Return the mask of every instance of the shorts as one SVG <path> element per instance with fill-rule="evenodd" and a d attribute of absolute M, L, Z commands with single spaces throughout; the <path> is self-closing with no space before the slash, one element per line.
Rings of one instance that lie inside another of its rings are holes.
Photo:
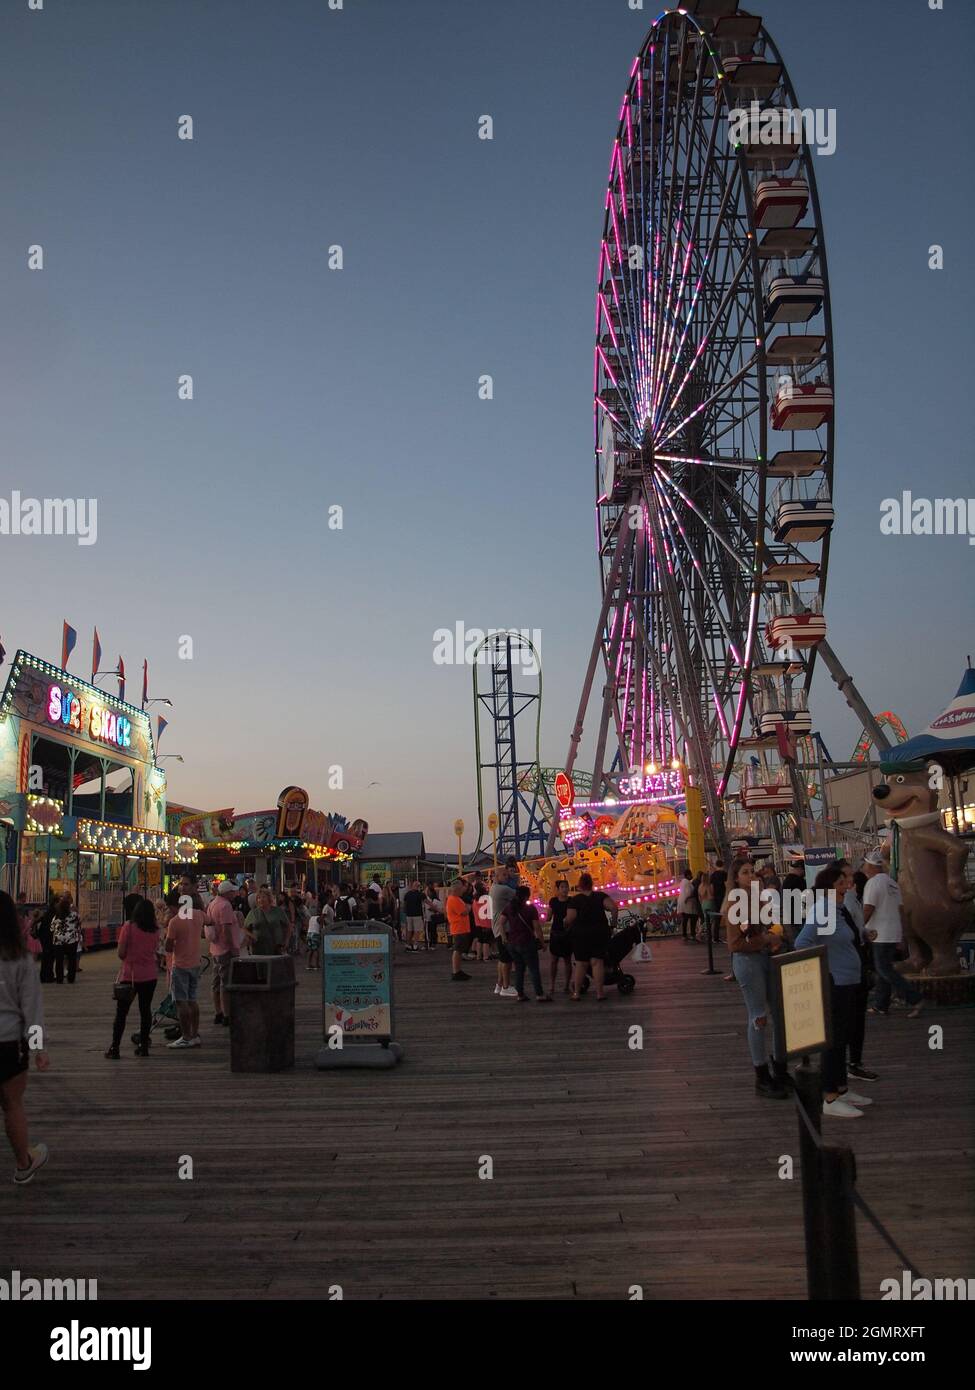
<path fill-rule="evenodd" d="M 0 1084 L 4 1084 L 28 1070 L 28 1048 L 26 1039 L 0 1042 Z"/>
<path fill-rule="evenodd" d="M 562 931 L 550 934 L 548 945 L 549 953 L 553 958 L 568 959 L 573 955 L 570 936 L 567 932 Z"/>
<path fill-rule="evenodd" d="M 479 927 L 475 931 L 474 937 L 477 942 L 483 945 L 493 945 L 495 939 L 491 928 Z"/>
<path fill-rule="evenodd" d="M 406 916 L 404 919 L 404 924 L 407 931 L 411 933 L 418 933 L 423 936 L 424 930 L 424 921 L 422 916 Z"/>
<path fill-rule="evenodd" d="M 512 957 L 506 943 L 500 937 L 496 937 L 495 942 L 499 962 L 506 964 L 512 964 Z"/>
<path fill-rule="evenodd" d="M 200 967 L 178 967 L 174 966 L 171 975 L 171 992 L 174 1001 L 178 1003 L 194 1003 L 197 998 Z"/>
<path fill-rule="evenodd" d="M 230 981 L 230 973 L 232 961 L 236 958 L 236 953 L 229 951 L 219 955 L 211 956 L 213 971 L 213 990 L 215 994 L 218 989 L 226 989 Z"/>
<path fill-rule="evenodd" d="M 320 932 L 315 932 L 309 931 L 307 935 L 307 945 L 310 951 L 319 949 L 321 936 L 320 937 Z"/>
<path fill-rule="evenodd" d="M 450 940 L 450 946 L 452 950 L 464 953 L 468 952 L 471 945 L 472 933 L 468 932 L 452 934 Z"/>
<path fill-rule="evenodd" d="M 597 933 L 578 934 L 571 936 L 572 954 L 578 962 L 587 963 L 594 959 L 604 961 L 607 957 L 609 942 L 604 935 Z"/>

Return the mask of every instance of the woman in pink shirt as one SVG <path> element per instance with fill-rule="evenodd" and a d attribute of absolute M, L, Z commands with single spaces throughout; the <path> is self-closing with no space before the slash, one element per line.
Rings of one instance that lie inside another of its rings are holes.
<path fill-rule="evenodd" d="M 118 943 L 118 953 L 121 963 L 116 983 L 133 987 L 134 993 L 118 1000 L 111 1045 L 104 1055 L 109 1059 L 119 1059 L 119 1043 L 123 1035 L 127 1015 L 134 997 L 138 998 L 140 1013 L 140 1032 L 136 1052 L 136 1056 L 148 1056 L 152 1018 L 151 1003 L 158 976 L 159 935 L 154 908 L 147 900 L 140 898 L 132 908 L 130 917 L 121 928 Z"/>

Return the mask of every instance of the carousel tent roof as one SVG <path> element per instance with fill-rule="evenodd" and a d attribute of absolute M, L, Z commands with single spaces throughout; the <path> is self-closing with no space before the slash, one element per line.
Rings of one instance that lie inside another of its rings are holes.
<path fill-rule="evenodd" d="M 956 696 L 923 732 L 884 754 L 881 763 L 881 770 L 885 772 L 903 769 L 906 764 L 928 759 L 944 759 L 957 772 L 975 765 L 975 669 L 970 666 L 965 672 Z"/>

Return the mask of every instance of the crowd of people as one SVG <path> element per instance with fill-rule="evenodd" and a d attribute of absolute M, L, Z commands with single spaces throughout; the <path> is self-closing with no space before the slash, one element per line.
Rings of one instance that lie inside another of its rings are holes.
<path fill-rule="evenodd" d="M 887 1016 L 895 994 L 913 1020 L 922 1013 L 922 995 L 894 966 L 903 935 L 903 913 L 900 892 L 881 850 L 869 850 L 857 871 L 846 858 L 836 859 L 818 872 L 808 894 L 802 861 L 795 861 L 781 882 L 772 867 L 762 869 L 758 894 L 751 892 L 757 870 L 748 858 L 733 862 L 720 908 L 720 922 L 732 961 L 732 974 L 724 978 L 738 982 L 746 1008 L 748 1045 L 755 1072 L 756 1094 L 769 1099 L 786 1099 L 792 1084 L 786 1067 L 770 1055 L 769 984 L 771 958 L 779 952 L 825 945 L 831 1024 L 831 1045 L 822 1053 L 823 1114 L 830 1118 L 859 1119 L 873 1099 L 849 1088 L 849 1079 L 871 1083 L 880 1077 L 863 1062 L 867 1018 Z M 788 893 L 804 892 L 802 921 L 792 923 L 786 911 L 769 923 L 769 907 L 789 902 Z"/>
<path fill-rule="evenodd" d="M 369 920 L 387 926 L 407 954 L 447 948 L 452 982 L 463 983 L 475 978 L 464 965 L 493 967 L 494 995 L 528 1003 L 527 983 L 538 1003 L 549 1003 L 560 986 L 573 1002 L 581 1001 L 591 981 L 594 1000 L 606 1000 L 606 961 L 620 906 L 582 873 L 575 894 L 562 879 L 548 905 L 546 928 L 513 859 L 498 867 L 489 886 L 480 873 L 460 874 L 449 883 L 326 885 L 317 893 L 225 879 L 206 887 L 187 874 L 163 897 L 128 894 L 116 946 L 119 965 L 113 988 L 115 1011 L 106 1060 L 119 1060 L 130 1009 L 138 1004 L 139 1027 L 132 1035 L 135 1057 L 149 1056 L 154 1022 L 153 1001 L 163 972 L 175 1017 L 164 1033 L 172 1051 L 200 1048 L 200 985 L 207 942 L 214 1026 L 229 1027 L 232 1008 L 231 965 L 241 954 L 304 956 L 306 971 L 321 971 L 323 936 Z M 832 1033 L 820 1063 L 826 1117 L 859 1118 L 872 1099 L 850 1088 L 849 1081 L 872 1082 L 879 1076 L 863 1062 L 868 1017 L 886 1017 L 895 999 L 915 1019 L 923 1007 L 920 993 L 895 967 L 903 932 L 902 898 L 881 850 L 868 852 L 858 870 L 841 858 L 818 871 L 801 920 L 769 920 L 768 904 L 785 902 L 790 890 L 806 891 L 804 865 L 796 861 L 781 880 L 769 863 L 757 869 L 747 857 L 737 858 L 727 871 L 719 859 L 707 873 L 684 873 L 677 902 L 685 937 L 720 931 L 732 959 L 727 981 L 737 981 L 745 1004 L 748 1044 L 759 1097 L 783 1100 L 792 1086 L 787 1067 L 770 1054 L 769 999 L 770 961 L 779 951 L 825 945 Z M 71 895 L 55 894 L 43 912 L 0 892 L 0 1105 L 16 1163 L 15 1182 L 29 1182 L 48 1157 L 44 1144 L 29 1146 L 24 1099 L 29 1058 L 42 1071 L 49 1065 L 43 1041 L 43 987 L 75 983 L 84 938 Z M 543 979 L 542 954 L 548 953 L 547 981 Z"/>

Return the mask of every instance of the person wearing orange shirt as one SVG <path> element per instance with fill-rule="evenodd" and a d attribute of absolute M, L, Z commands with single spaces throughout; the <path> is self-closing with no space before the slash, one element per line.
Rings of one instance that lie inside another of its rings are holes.
<path fill-rule="evenodd" d="M 470 980 L 471 976 L 462 970 L 462 955 L 470 951 L 471 942 L 470 905 L 463 896 L 466 886 L 464 879 L 458 878 L 451 884 L 446 901 L 446 913 L 450 935 L 452 976 L 454 982 Z"/>

